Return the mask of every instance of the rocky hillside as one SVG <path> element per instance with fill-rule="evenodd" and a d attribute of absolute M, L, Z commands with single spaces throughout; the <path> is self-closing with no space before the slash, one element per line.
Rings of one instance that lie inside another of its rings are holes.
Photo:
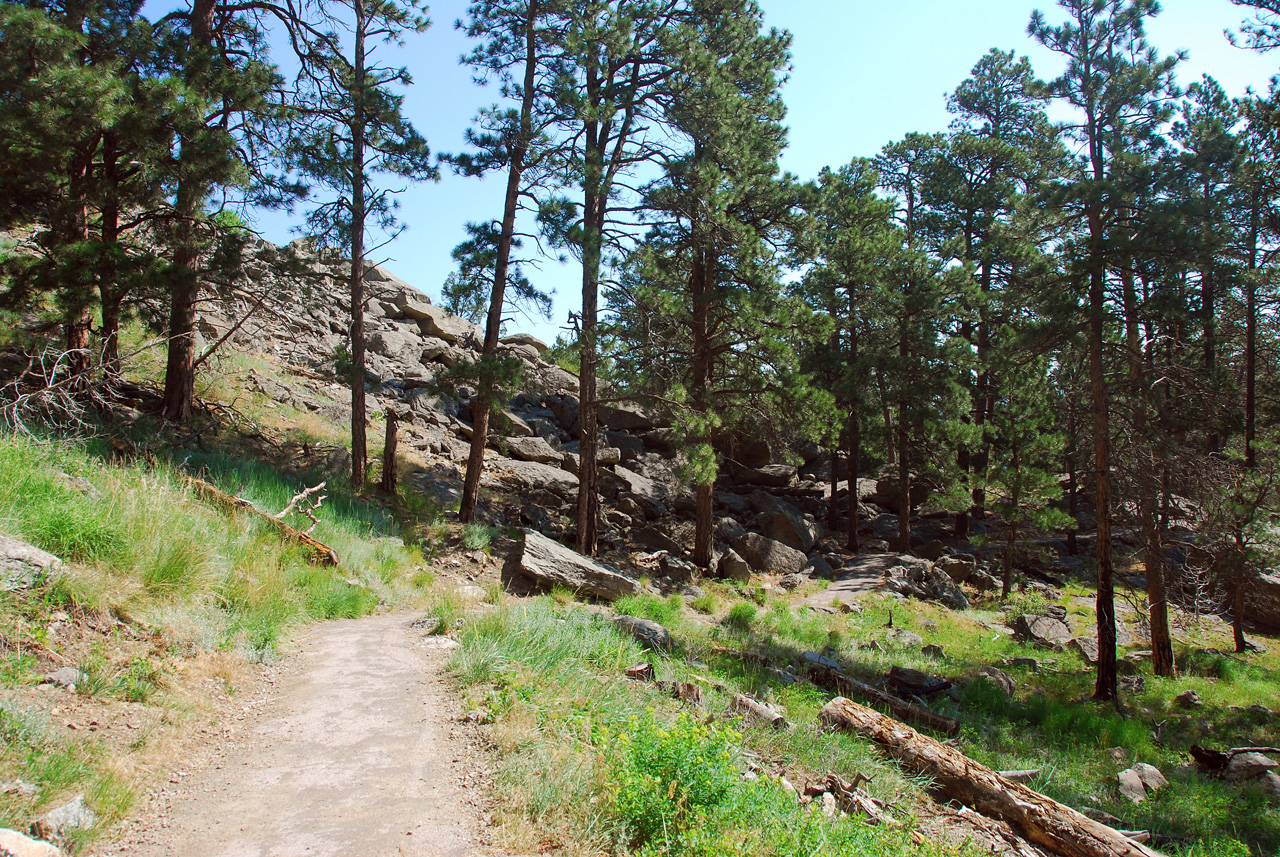
<path fill-rule="evenodd" d="M 860 583 L 964 609 L 971 594 L 997 588 L 998 549 L 976 552 L 967 540 L 952 540 L 949 517 L 913 491 L 913 551 L 897 559 L 891 552 L 902 493 L 893 479 L 857 479 L 864 556 L 855 559 L 823 531 L 833 497 L 838 504 L 837 527 L 847 528 L 848 481 L 831 482 L 829 455 L 819 448 L 773 449 L 759 438 L 730 450 L 715 494 L 716 554 L 713 576 L 742 581 L 765 574 L 764 584 L 793 588 L 806 579 L 854 576 Z M 399 421 L 408 479 L 447 507 L 456 501 L 471 437 L 470 390 L 461 387 L 443 395 L 432 383 L 444 370 L 477 359 L 483 330 L 431 303 L 428 296 L 379 266 L 370 266 L 365 310 L 370 415 L 393 413 Z M 494 524 L 524 526 L 560 539 L 571 531 L 577 490 L 578 378 L 545 358 L 546 343 L 517 332 L 501 339 L 500 350 L 521 360 L 524 381 L 490 434 L 482 515 Z M 267 357 L 283 371 L 277 378 L 252 373 L 250 384 L 277 402 L 316 412 L 336 423 L 349 422 L 348 393 L 339 378 L 349 323 L 342 266 L 329 266 L 312 256 L 309 277 L 275 279 L 263 265 L 254 272 L 273 288 L 267 301 L 257 309 L 246 298 L 211 304 L 201 313 L 200 332 L 210 342 L 230 334 L 231 346 Z M 660 553 L 661 566 L 639 569 L 677 586 L 692 581 L 696 570 L 688 560 L 693 541 L 693 498 L 681 479 L 669 421 L 634 404 L 601 406 L 602 551 L 624 562 L 635 552 Z M 1085 558 L 1068 555 L 1066 540 L 1045 537 L 1019 558 L 1031 586 L 1051 586 L 1075 574 L 1087 579 Z M 1263 629 L 1280 630 L 1280 576 L 1263 576 L 1250 600 L 1251 620 Z M 1087 503 L 1080 542 L 1088 546 Z"/>

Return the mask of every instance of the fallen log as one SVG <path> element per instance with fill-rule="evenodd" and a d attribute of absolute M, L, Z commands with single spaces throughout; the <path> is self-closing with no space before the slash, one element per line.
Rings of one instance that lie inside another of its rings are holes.
<path fill-rule="evenodd" d="M 807 660 L 808 673 L 811 681 L 832 691 L 858 697 L 875 704 L 883 705 L 899 717 L 951 737 L 959 733 L 960 725 L 956 720 L 937 713 L 923 706 L 912 703 L 852 678 L 828 664 Z"/>
<path fill-rule="evenodd" d="M 742 715 L 749 722 L 759 722 L 771 726 L 776 729 L 787 729 L 792 726 L 782 715 L 765 704 L 744 695 L 740 694 L 734 696 L 729 707 L 731 712 Z"/>
<path fill-rule="evenodd" d="M 848 699 L 835 698 L 822 709 L 818 718 L 826 725 L 846 730 L 874 741 L 913 775 L 932 778 L 936 789 L 949 798 L 973 807 L 984 815 L 1007 822 L 1030 842 L 1063 857 L 1160 857 L 1159 853 L 1127 838 L 1119 832 L 1020 784 L 1001 777 L 997 772 L 970 759 L 957 750 L 916 732 L 908 726 Z"/>
<path fill-rule="evenodd" d="M 227 494 L 209 483 L 188 475 L 186 479 L 196 495 L 212 503 L 224 511 L 233 513 L 246 512 L 255 516 L 266 523 L 275 530 L 282 539 L 302 545 L 306 549 L 309 559 L 316 564 L 332 566 L 340 565 L 336 551 L 307 534 L 292 527 L 271 515 L 257 509 L 245 500 Z"/>

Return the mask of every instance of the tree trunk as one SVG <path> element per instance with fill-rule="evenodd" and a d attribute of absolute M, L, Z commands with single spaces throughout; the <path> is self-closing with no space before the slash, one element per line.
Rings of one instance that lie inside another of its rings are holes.
<path fill-rule="evenodd" d="M 500 236 L 496 252 L 494 280 L 486 322 L 485 336 L 481 356 L 481 367 L 493 371 L 489 363 L 495 355 L 500 335 L 510 255 L 520 196 L 520 188 L 532 131 L 532 115 L 537 64 L 535 25 L 539 13 L 537 0 L 533 0 L 528 5 L 525 31 L 526 45 L 525 67 L 518 139 L 512 141 Z M 473 430 L 458 519 L 465 524 L 474 521 L 478 504 L 490 416 L 495 396 L 494 381 L 491 376 L 481 378 L 473 405 Z"/>
<path fill-rule="evenodd" d="M 1099 653 L 1094 699 L 1110 701 L 1117 699 L 1116 637 L 1111 532 L 1111 500 L 1109 412 L 1103 353 L 1106 314 L 1103 260 L 1103 234 L 1100 214 L 1095 210 L 1089 212 L 1091 240 L 1090 300 L 1088 334 L 1089 372 L 1092 397 L 1094 462 L 1096 489 L 1097 543 L 1096 547 L 1098 572 L 1096 607 Z"/>
<path fill-rule="evenodd" d="M 382 472 L 380 484 L 380 490 L 389 495 L 396 495 L 398 484 L 397 455 L 398 439 L 398 421 L 395 414 L 389 411 L 386 414 L 386 428 L 382 464 Z"/>
<path fill-rule="evenodd" d="M 901 503 L 898 517 L 899 529 L 899 550 L 904 553 L 911 551 L 911 523 L 911 493 L 909 449 L 909 437 L 904 407 L 900 405 L 898 419 L 897 441 L 898 445 L 898 471 L 901 490 Z"/>
<path fill-rule="evenodd" d="M 364 102 L 367 79 L 365 44 L 368 21 L 365 0 L 353 0 L 355 27 L 353 94 L 353 111 L 350 125 L 352 144 L 351 176 L 352 180 L 350 243 L 350 301 L 351 323 L 349 334 L 349 349 L 352 361 L 351 400 L 352 486 L 357 493 L 363 490 L 367 477 L 367 419 L 365 385 L 364 288 L 364 251 L 366 208 L 365 192 L 366 188 L 365 134 L 366 114 Z"/>
<path fill-rule="evenodd" d="M 856 400 L 849 416 L 849 432 L 850 438 L 848 454 L 848 489 L 849 529 L 847 539 L 847 548 L 856 555 L 860 549 L 859 518 L 860 506 L 860 490 L 858 484 L 858 476 L 860 464 L 860 423 Z"/>
<path fill-rule="evenodd" d="M 1076 447 L 1078 440 L 1076 433 L 1075 410 L 1068 405 L 1067 419 L 1068 423 L 1068 434 L 1066 454 L 1066 468 L 1068 476 L 1068 509 L 1072 522 L 1066 534 L 1068 556 L 1078 556 L 1078 546 L 1077 541 L 1079 506 L 1079 485 L 1076 467 Z"/>
<path fill-rule="evenodd" d="M 924 778 L 949 799 L 974 808 L 984 815 L 1007 823 L 1030 842 L 1063 857 L 1160 857 L 1159 853 L 1125 837 L 1121 833 L 1006 777 L 964 755 L 953 747 L 943 744 L 873 710 L 841 697 L 826 704 L 818 716 L 821 723 L 846 730 L 876 743 L 912 776 Z"/>
<path fill-rule="evenodd" d="M 102 319 L 100 333 L 103 367 L 107 377 L 118 378 L 121 371 L 119 341 L 123 292 L 118 288 L 116 262 L 119 240 L 119 214 L 117 162 L 118 158 L 113 134 L 105 134 L 103 142 L 103 156 L 102 173 L 105 192 L 101 214 L 101 251 L 98 276 Z"/>
<path fill-rule="evenodd" d="M 587 557 L 597 553 L 597 524 L 598 506 L 597 483 L 597 436 L 598 424 L 596 379 L 597 349 L 598 276 L 602 250 L 601 222 L 603 218 L 605 202 L 596 193 L 586 192 L 585 199 L 582 305 L 580 351 L 580 455 L 576 550 Z M 594 168 L 588 165 L 588 173 Z"/>
<path fill-rule="evenodd" d="M 163 402 L 164 417 L 171 422 L 182 423 L 191 419 L 194 406 L 196 311 L 199 286 L 195 223 L 207 188 L 194 177 L 194 165 L 187 164 L 180 152 L 180 162 L 186 168 L 180 176 L 176 193 L 174 215 L 177 225 L 177 247 L 174 254 L 174 272 L 170 304 L 169 335 Z M 198 51 L 207 52 L 213 47 L 215 0 L 194 0 L 191 16 L 191 41 Z M 193 141 L 182 140 L 183 150 L 193 145 Z"/>

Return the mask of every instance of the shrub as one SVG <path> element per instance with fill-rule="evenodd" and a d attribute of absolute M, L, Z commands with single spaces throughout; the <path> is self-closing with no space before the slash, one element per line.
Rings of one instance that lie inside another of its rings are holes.
<path fill-rule="evenodd" d="M 740 601 L 731 608 L 725 622 L 729 627 L 741 630 L 748 630 L 756 619 L 757 611 L 755 605 L 745 601 Z"/>
<path fill-rule="evenodd" d="M 501 531 L 497 528 L 487 524 L 476 522 L 465 525 L 462 531 L 461 538 L 463 547 L 468 550 L 481 550 L 488 554 L 493 544 L 500 535 Z"/>

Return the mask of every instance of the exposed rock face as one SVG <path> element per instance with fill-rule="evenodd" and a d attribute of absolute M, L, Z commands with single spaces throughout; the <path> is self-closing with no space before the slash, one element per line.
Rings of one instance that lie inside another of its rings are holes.
<path fill-rule="evenodd" d="M 732 547 L 753 569 L 761 572 L 787 574 L 800 571 L 807 564 L 807 555 L 782 543 L 757 533 L 748 533 L 736 539 Z"/>
<path fill-rule="evenodd" d="M 540 437 L 514 437 L 505 439 L 505 443 L 514 458 L 528 462 L 557 465 L 562 461 L 564 453 L 555 449 L 544 439 Z"/>
<path fill-rule="evenodd" d="M 1267 756 L 1257 752 L 1246 752 L 1233 755 L 1224 774 L 1225 779 L 1233 781 L 1252 779 L 1263 775 L 1280 766 L 1276 761 Z"/>
<path fill-rule="evenodd" d="M 0 591 L 13 591 L 26 589 L 41 584 L 60 572 L 63 566 L 62 561 L 57 557 L 22 541 L 0 535 Z"/>
<path fill-rule="evenodd" d="M 793 484 L 796 479 L 797 468 L 787 465 L 766 465 L 761 467 L 748 469 L 739 473 L 736 481 L 740 484 L 770 487 L 787 487 Z"/>
<path fill-rule="evenodd" d="M 611 601 L 624 596 L 637 594 L 641 591 L 639 581 L 608 565 L 581 555 L 534 530 L 525 529 L 522 550 L 510 559 L 503 571 L 504 579 L 522 577 L 544 587 L 563 586 L 581 596 Z"/>
<path fill-rule="evenodd" d="M 545 489 L 567 500 L 575 499 L 578 488 L 578 479 L 570 473 L 560 468 L 534 462 L 499 458 L 494 458 L 492 466 L 494 474 L 501 479 L 526 490 Z"/>

